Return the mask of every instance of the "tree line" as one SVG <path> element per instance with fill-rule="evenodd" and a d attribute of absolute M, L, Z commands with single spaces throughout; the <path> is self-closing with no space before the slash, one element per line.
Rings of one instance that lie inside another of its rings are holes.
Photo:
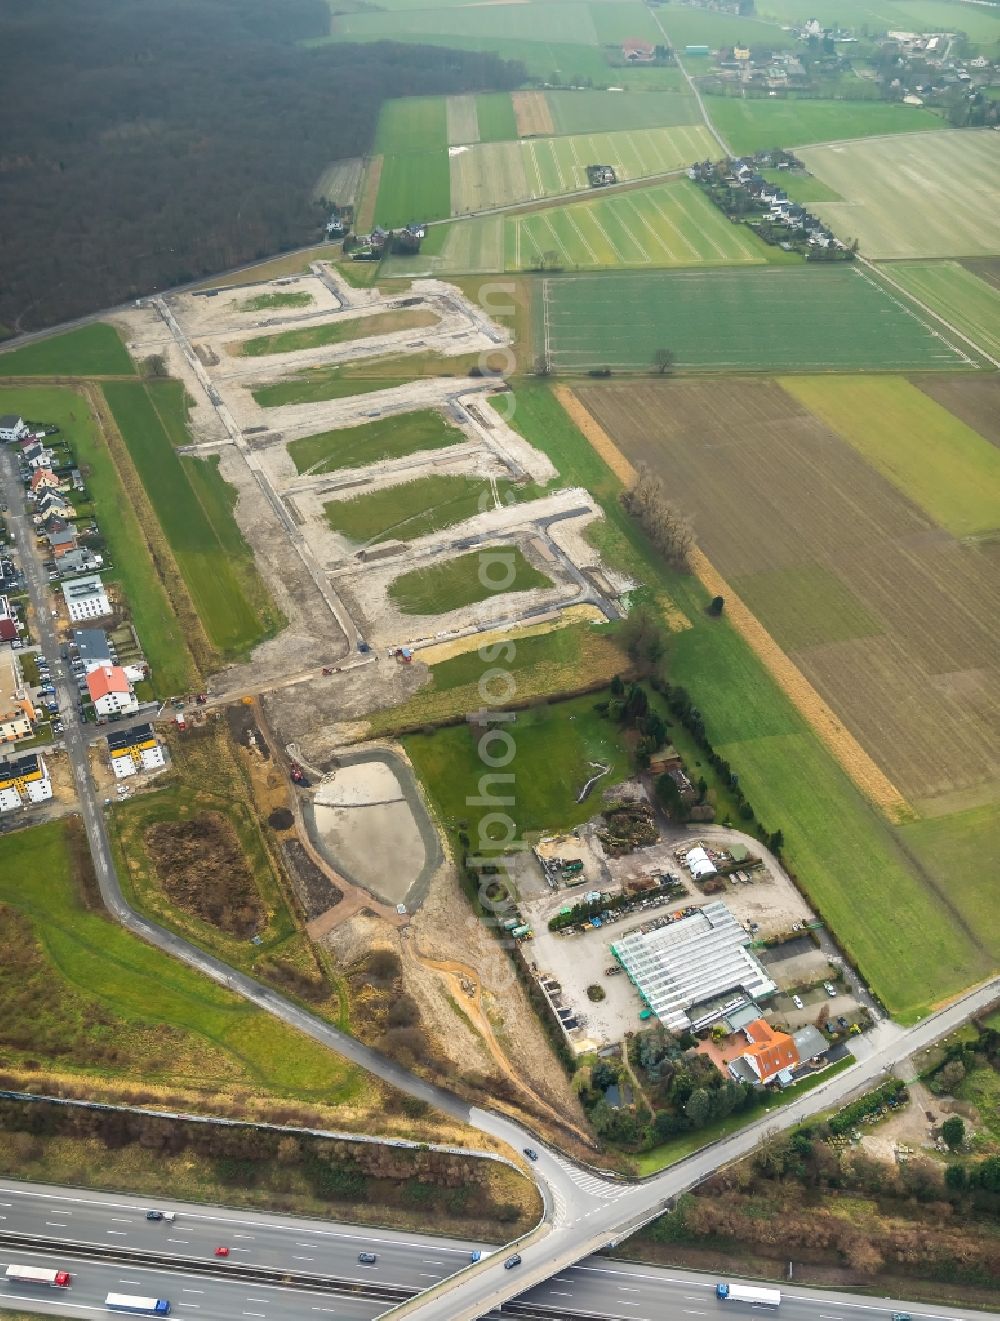
<path fill-rule="evenodd" d="M 142 6 L 122 0 L 94 0 L 87 6 L 54 0 L 42 8 L 0 2 L 0 47 L 5 51 L 0 168 L 0 334 L 38 328 L 317 240 L 327 216 L 311 193 L 321 170 L 333 160 L 366 154 L 372 143 L 379 108 L 386 97 L 510 89 L 523 81 L 523 68 L 489 54 L 389 43 L 307 46 L 298 43 L 327 34 L 330 12 L 322 0 L 238 0 L 153 0 Z"/>

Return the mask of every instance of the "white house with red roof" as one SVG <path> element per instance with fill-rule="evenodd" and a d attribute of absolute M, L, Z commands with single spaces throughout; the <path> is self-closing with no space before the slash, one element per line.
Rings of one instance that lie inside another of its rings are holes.
<path fill-rule="evenodd" d="M 102 665 L 90 671 L 86 678 L 87 687 L 97 715 L 105 717 L 118 714 L 128 714 L 137 710 L 139 705 L 131 684 L 122 667 L 114 665 Z"/>

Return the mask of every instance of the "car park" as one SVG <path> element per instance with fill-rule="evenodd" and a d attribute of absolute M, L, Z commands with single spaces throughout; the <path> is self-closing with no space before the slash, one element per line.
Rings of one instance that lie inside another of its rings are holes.
<path fill-rule="evenodd" d="M 368 1251 L 364 1251 L 358 1254 L 358 1262 L 361 1264 L 374 1264 L 377 1260 L 377 1256 L 375 1253 Z"/>

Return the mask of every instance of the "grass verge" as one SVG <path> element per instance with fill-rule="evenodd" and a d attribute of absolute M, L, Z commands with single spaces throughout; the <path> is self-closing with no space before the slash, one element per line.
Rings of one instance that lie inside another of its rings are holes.
<path fill-rule="evenodd" d="M 399 458 L 464 442 L 467 437 L 436 410 L 426 409 L 378 420 L 355 427 L 339 429 L 301 438 L 288 443 L 287 450 L 299 473 L 321 474 Z"/>
<path fill-rule="evenodd" d="M 241 342 L 238 356 L 253 357 L 300 351 L 437 324 L 439 318 L 428 309 L 416 308 L 399 310 L 283 331 L 273 335 L 257 337 Z"/>
<path fill-rule="evenodd" d="M 332 529 L 354 541 L 372 544 L 387 540 L 412 540 L 440 529 L 456 525 L 495 507 L 491 485 L 486 479 L 462 475 L 437 475 L 424 477 L 342 500 L 334 500 L 323 505 L 327 520 Z M 533 496 L 536 488 L 498 479 L 496 483 L 497 496 L 503 505 L 510 505 Z"/>

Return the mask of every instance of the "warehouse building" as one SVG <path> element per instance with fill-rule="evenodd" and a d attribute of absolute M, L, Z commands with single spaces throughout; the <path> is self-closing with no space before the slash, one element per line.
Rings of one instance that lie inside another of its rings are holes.
<path fill-rule="evenodd" d="M 611 947 L 614 956 L 624 968 L 642 998 L 664 1026 L 670 1031 L 698 1030 L 736 1010 L 749 1001 L 773 995 L 777 987 L 748 948 L 751 938 L 722 901 L 714 901 L 687 917 L 650 929 L 633 932 Z"/>

